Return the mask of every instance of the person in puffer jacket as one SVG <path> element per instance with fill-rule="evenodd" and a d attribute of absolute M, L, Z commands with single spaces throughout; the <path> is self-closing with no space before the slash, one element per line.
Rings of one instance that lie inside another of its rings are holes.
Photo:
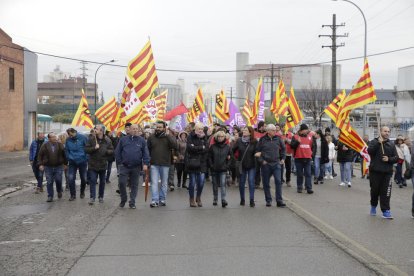
<path fill-rule="evenodd" d="M 84 198 L 85 194 L 86 181 L 87 177 L 87 157 L 86 153 L 84 149 L 87 142 L 87 138 L 83 135 L 78 133 L 74 128 L 70 128 L 66 130 L 69 137 L 68 137 L 65 144 L 65 153 L 69 163 L 68 170 L 68 176 L 70 192 L 70 196 L 69 201 L 72 201 L 76 199 L 76 187 L 75 185 L 76 173 L 79 169 L 80 180 L 81 178 L 80 198 Z"/>
<path fill-rule="evenodd" d="M 188 133 L 184 131 L 179 133 L 177 141 L 177 154 L 178 156 L 175 165 L 177 173 L 177 178 L 178 180 L 177 187 L 187 188 L 186 182 L 187 180 L 187 172 L 185 169 L 184 161 L 187 144 L 187 141 Z"/>
<path fill-rule="evenodd" d="M 213 205 L 217 205 L 218 195 L 218 185 L 221 189 L 221 199 L 222 207 L 225 208 L 228 204 L 226 200 L 226 178 L 227 172 L 229 168 L 231 155 L 230 148 L 229 144 L 225 142 L 229 138 L 224 131 L 217 131 L 214 136 L 214 144 L 211 145 L 209 149 L 209 161 L 208 163 L 213 173 L 212 176 L 215 177 L 215 181 L 213 181 Z"/>

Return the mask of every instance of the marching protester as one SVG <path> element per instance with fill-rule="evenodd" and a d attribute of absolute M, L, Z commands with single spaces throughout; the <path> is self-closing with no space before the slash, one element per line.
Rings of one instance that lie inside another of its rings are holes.
<path fill-rule="evenodd" d="M 329 162 L 329 151 L 328 144 L 325 137 L 322 133 L 322 129 L 318 129 L 313 137 L 312 150 L 315 171 L 314 174 L 314 184 L 319 184 L 317 183 L 323 184 L 324 175 L 325 169 L 325 164 Z"/>
<path fill-rule="evenodd" d="M 147 171 L 150 159 L 147 144 L 144 138 L 138 135 L 139 126 L 136 124 L 131 125 L 129 135 L 122 137 L 119 142 L 115 150 L 115 154 L 117 166 L 119 166 L 119 186 L 121 197 L 120 207 L 123 208 L 127 200 L 127 194 L 126 187 L 129 178 L 131 188 L 129 206 L 132 209 L 136 209 L 135 201 L 137 194 L 139 177 L 141 169 Z"/>
<path fill-rule="evenodd" d="M 29 160 L 35 177 L 37 181 L 36 192 L 35 190 L 36 193 L 43 192 L 43 178 L 44 172 L 40 170 L 39 171 L 38 156 L 39 151 L 45 140 L 45 137 L 43 133 L 38 133 L 38 135 L 37 139 L 33 140 L 30 146 L 29 155 Z"/>
<path fill-rule="evenodd" d="M 273 175 L 276 188 L 276 192 L 275 194 L 277 207 L 285 207 L 286 205 L 283 201 L 282 194 L 281 171 L 281 167 L 284 163 L 285 155 L 285 147 L 284 143 L 280 137 L 275 134 L 277 130 L 275 125 L 269 124 L 266 128 L 267 134 L 260 139 L 256 149 L 256 153 L 255 156 L 258 157 L 258 161 L 261 165 L 263 187 L 265 196 L 266 204 L 267 208 L 268 207 L 272 206 L 272 197 L 270 191 L 270 179 Z"/>
<path fill-rule="evenodd" d="M 239 181 L 240 203 L 241 207 L 245 205 L 245 188 L 246 178 L 248 181 L 249 195 L 250 203 L 250 207 L 255 207 L 254 195 L 255 189 L 255 163 L 256 159 L 254 155 L 256 151 L 257 141 L 254 136 L 254 130 L 251 126 L 247 126 L 242 129 L 242 135 L 237 141 L 232 149 L 233 153 L 238 152 L 238 159 L 239 163 L 238 168 L 240 175 Z"/>
<path fill-rule="evenodd" d="M 158 121 L 156 125 L 155 133 L 149 137 L 147 144 L 151 161 L 150 171 L 151 177 L 151 189 L 152 199 L 150 207 L 166 206 L 167 186 L 169 169 L 172 163 L 172 151 L 176 149 L 177 146 L 175 137 L 166 133 L 166 123 L 162 121 Z M 159 180 L 161 180 L 161 186 L 159 189 Z"/>
<path fill-rule="evenodd" d="M 266 135 L 266 129 L 265 131 L 266 126 L 264 121 L 259 121 L 257 127 L 257 128 L 255 131 L 255 138 L 258 140 L 265 135 Z M 261 179 L 261 168 L 260 163 L 259 163 L 256 158 L 255 178 L 255 189 L 257 189 L 260 187 Z"/>
<path fill-rule="evenodd" d="M 308 194 L 313 194 L 311 178 L 311 174 L 312 150 L 312 143 L 313 145 L 312 135 L 309 131 L 307 124 L 302 124 L 297 134 L 294 135 L 291 142 L 291 146 L 294 150 L 294 154 L 295 164 L 297 176 L 297 192 L 302 194 L 303 186 L 303 178 L 305 178 L 305 188 Z"/>
<path fill-rule="evenodd" d="M 80 194 L 80 198 L 84 198 L 85 194 L 86 183 L 87 177 L 87 156 L 84 148 L 88 139 L 84 135 L 80 134 L 73 128 L 69 128 L 67 131 L 68 137 L 66 141 L 65 147 L 65 151 L 69 166 L 68 169 L 68 176 L 70 192 L 71 195 L 68 201 L 72 201 L 76 199 L 76 185 L 75 187 L 76 172 L 79 171 L 81 182 Z"/>
<path fill-rule="evenodd" d="M 325 137 L 328 145 L 328 157 L 329 161 L 325 166 L 325 179 L 333 179 L 332 164 L 332 163 L 334 160 L 336 155 L 335 146 L 333 142 L 332 141 L 332 136 L 329 135 Z"/>
<path fill-rule="evenodd" d="M 56 182 L 56 188 L 57 194 L 59 199 L 62 198 L 62 177 L 63 167 L 66 167 L 67 161 L 65 151 L 63 145 L 57 141 L 57 135 L 53 132 L 48 134 L 48 141 L 41 146 L 38 156 L 39 170 L 45 172 L 47 183 L 47 189 L 48 197 L 47 202 L 53 202 L 54 192 L 53 183 Z"/>
<path fill-rule="evenodd" d="M 58 134 L 58 136 L 57 141 L 63 145 L 65 148 L 67 137 L 68 139 L 68 134 L 65 132 Z M 64 168 L 63 174 L 64 172 L 65 186 L 65 191 L 69 191 L 69 183 L 68 172 L 68 168 L 66 165 Z"/>
<path fill-rule="evenodd" d="M 291 182 L 292 164 L 292 160 L 293 150 L 291 146 L 290 145 L 291 142 L 293 137 L 293 133 L 289 130 L 282 136 L 283 141 L 284 139 L 286 149 L 285 168 L 286 173 L 285 171 L 286 183 L 287 187 L 291 187 Z"/>
<path fill-rule="evenodd" d="M 107 160 L 108 165 L 107 165 L 105 182 L 107 183 L 111 183 L 110 180 L 111 173 L 112 169 L 112 165 L 115 160 L 115 158 L 114 154 L 110 154 L 112 155 L 108 155 Z M 115 149 L 117 145 L 118 141 L 118 138 L 112 135 L 113 134 L 109 131 L 106 131 L 106 132 L 105 136 L 109 138 L 111 142 L 113 149 Z"/>
<path fill-rule="evenodd" d="M 213 182 L 213 205 L 217 205 L 218 197 L 218 185 L 221 189 L 221 199 L 222 207 L 225 208 L 228 204 L 226 200 L 226 187 L 227 189 L 226 180 L 227 172 L 229 168 L 231 156 L 230 147 L 226 141 L 227 137 L 225 131 L 217 131 L 214 135 L 214 143 L 210 146 L 208 154 L 208 164 L 212 171 L 212 175 L 215 179 Z"/>
<path fill-rule="evenodd" d="M 408 146 L 404 144 L 404 137 L 400 135 L 396 138 L 395 145 L 398 156 L 398 160 L 396 166 L 396 170 L 394 176 L 394 180 L 397 185 L 399 185 L 399 188 L 403 188 L 403 186 L 407 186 L 406 182 L 403 176 L 403 168 L 406 167 L 405 162 L 409 163 L 410 159 L 410 154 Z"/>
<path fill-rule="evenodd" d="M 344 144 L 338 141 L 337 148 L 337 161 L 340 165 L 340 173 L 341 181 L 339 185 L 340 186 L 348 186 L 349 188 L 352 186 L 351 181 L 351 165 L 353 160 L 354 152 L 353 150 Z"/>
<path fill-rule="evenodd" d="M 112 145 L 112 141 L 106 136 L 104 134 L 104 129 L 102 125 L 98 125 L 94 127 L 95 134 L 89 137 L 88 141 L 85 147 L 85 152 L 89 154 L 88 166 L 89 176 L 90 195 L 90 199 L 89 204 L 92 205 L 94 204 L 96 197 L 96 187 L 97 179 L 99 176 L 99 193 L 98 195 L 99 203 L 103 203 L 104 194 L 106 179 L 106 171 L 108 167 L 108 157 L 113 156 L 114 150 Z"/>
<path fill-rule="evenodd" d="M 330 136 L 331 138 L 331 140 L 335 147 L 337 146 L 338 141 L 334 135 L 332 133 L 331 135 L 331 130 L 328 126 L 325 130 L 325 137 Z M 335 172 L 334 165 L 335 159 L 333 159 L 332 162 L 331 167 L 332 173 L 332 177 L 336 177 L 338 175 Z"/>
<path fill-rule="evenodd" d="M 187 171 L 185 170 L 185 166 L 184 162 L 186 149 L 187 145 L 187 141 L 188 133 L 184 131 L 179 133 L 177 143 L 177 156 L 178 154 L 177 160 L 175 164 L 175 166 L 177 174 L 177 181 L 178 179 L 177 187 L 187 188 L 186 182 L 187 180 Z"/>
<path fill-rule="evenodd" d="M 203 190 L 205 179 L 205 175 L 207 171 L 208 145 L 208 140 L 204 132 L 204 125 L 201 123 L 196 123 L 194 129 L 189 135 L 187 139 L 187 144 L 185 161 L 185 165 L 190 177 L 189 188 L 189 197 L 190 207 L 202 207 L 201 196 Z M 196 197 L 196 202 L 194 196 L 194 190 L 195 186 L 197 190 Z"/>
<path fill-rule="evenodd" d="M 381 211 L 383 212 L 383 218 L 388 219 L 393 219 L 390 210 L 390 202 L 392 185 L 390 183 L 393 171 L 393 166 L 398 160 L 398 155 L 394 144 L 389 140 L 390 130 L 388 127 L 384 126 L 380 128 L 380 135 L 371 141 L 368 148 L 368 152 L 371 158 L 371 161 L 369 169 L 370 173 L 371 203 L 370 215 L 375 216 L 379 197 Z"/>

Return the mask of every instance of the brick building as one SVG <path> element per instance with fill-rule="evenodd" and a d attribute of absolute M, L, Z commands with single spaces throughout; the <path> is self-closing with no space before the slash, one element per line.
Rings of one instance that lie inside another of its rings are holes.
<path fill-rule="evenodd" d="M 24 146 L 24 75 L 24 53 L 22 47 L 12 42 L 12 38 L 0 28 L 0 113 L 0 151 L 5 151 L 22 150 Z"/>

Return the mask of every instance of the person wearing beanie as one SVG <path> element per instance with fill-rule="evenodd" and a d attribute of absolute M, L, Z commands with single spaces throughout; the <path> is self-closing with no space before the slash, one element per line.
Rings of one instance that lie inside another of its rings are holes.
<path fill-rule="evenodd" d="M 311 178 L 312 147 L 313 140 L 308 127 L 306 124 L 301 124 L 298 133 L 294 135 L 292 139 L 290 144 L 294 152 L 294 157 L 297 174 L 297 192 L 302 194 L 303 186 L 303 179 L 305 176 L 305 188 L 308 194 L 313 194 Z"/>

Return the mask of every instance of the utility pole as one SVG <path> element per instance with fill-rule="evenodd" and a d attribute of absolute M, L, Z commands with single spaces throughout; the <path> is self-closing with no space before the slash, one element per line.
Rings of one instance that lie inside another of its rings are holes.
<path fill-rule="evenodd" d="M 86 80 L 87 82 L 86 78 L 88 75 L 87 76 L 86 72 L 88 69 L 86 67 L 87 62 L 85 61 L 81 61 L 82 67 L 80 68 L 82 71 L 82 86 L 85 93 L 85 95 L 87 95 L 86 86 Z"/>
<path fill-rule="evenodd" d="M 337 35 L 336 32 L 337 27 L 341 27 L 345 26 L 345 23 L 341 23 L 340 25 L 336 25 L 336 14 L 333 14 L 333 21 L 332 25 L 322 25 L 322 27 L 330 27 L 332 30 L 332 35 L 319 35 L 319 37 L 330 37 L 332 40 L 332 45 L 323 45 L 322 48 L 328 47 L 331 48 L 332 52 L 332 63 L 331 74 L 332 72 L 331 79 L 331 86 L 332 100 L 335 99 L 337 93 L 336 92 L 336 50 L 338 47 L 342 47 L 346 44 L 342 42 L 341 44 L 337 45 L 336 40 L 337 37 L 348 37 L 348 33 L 346 33 L 342 35 Z"/>

